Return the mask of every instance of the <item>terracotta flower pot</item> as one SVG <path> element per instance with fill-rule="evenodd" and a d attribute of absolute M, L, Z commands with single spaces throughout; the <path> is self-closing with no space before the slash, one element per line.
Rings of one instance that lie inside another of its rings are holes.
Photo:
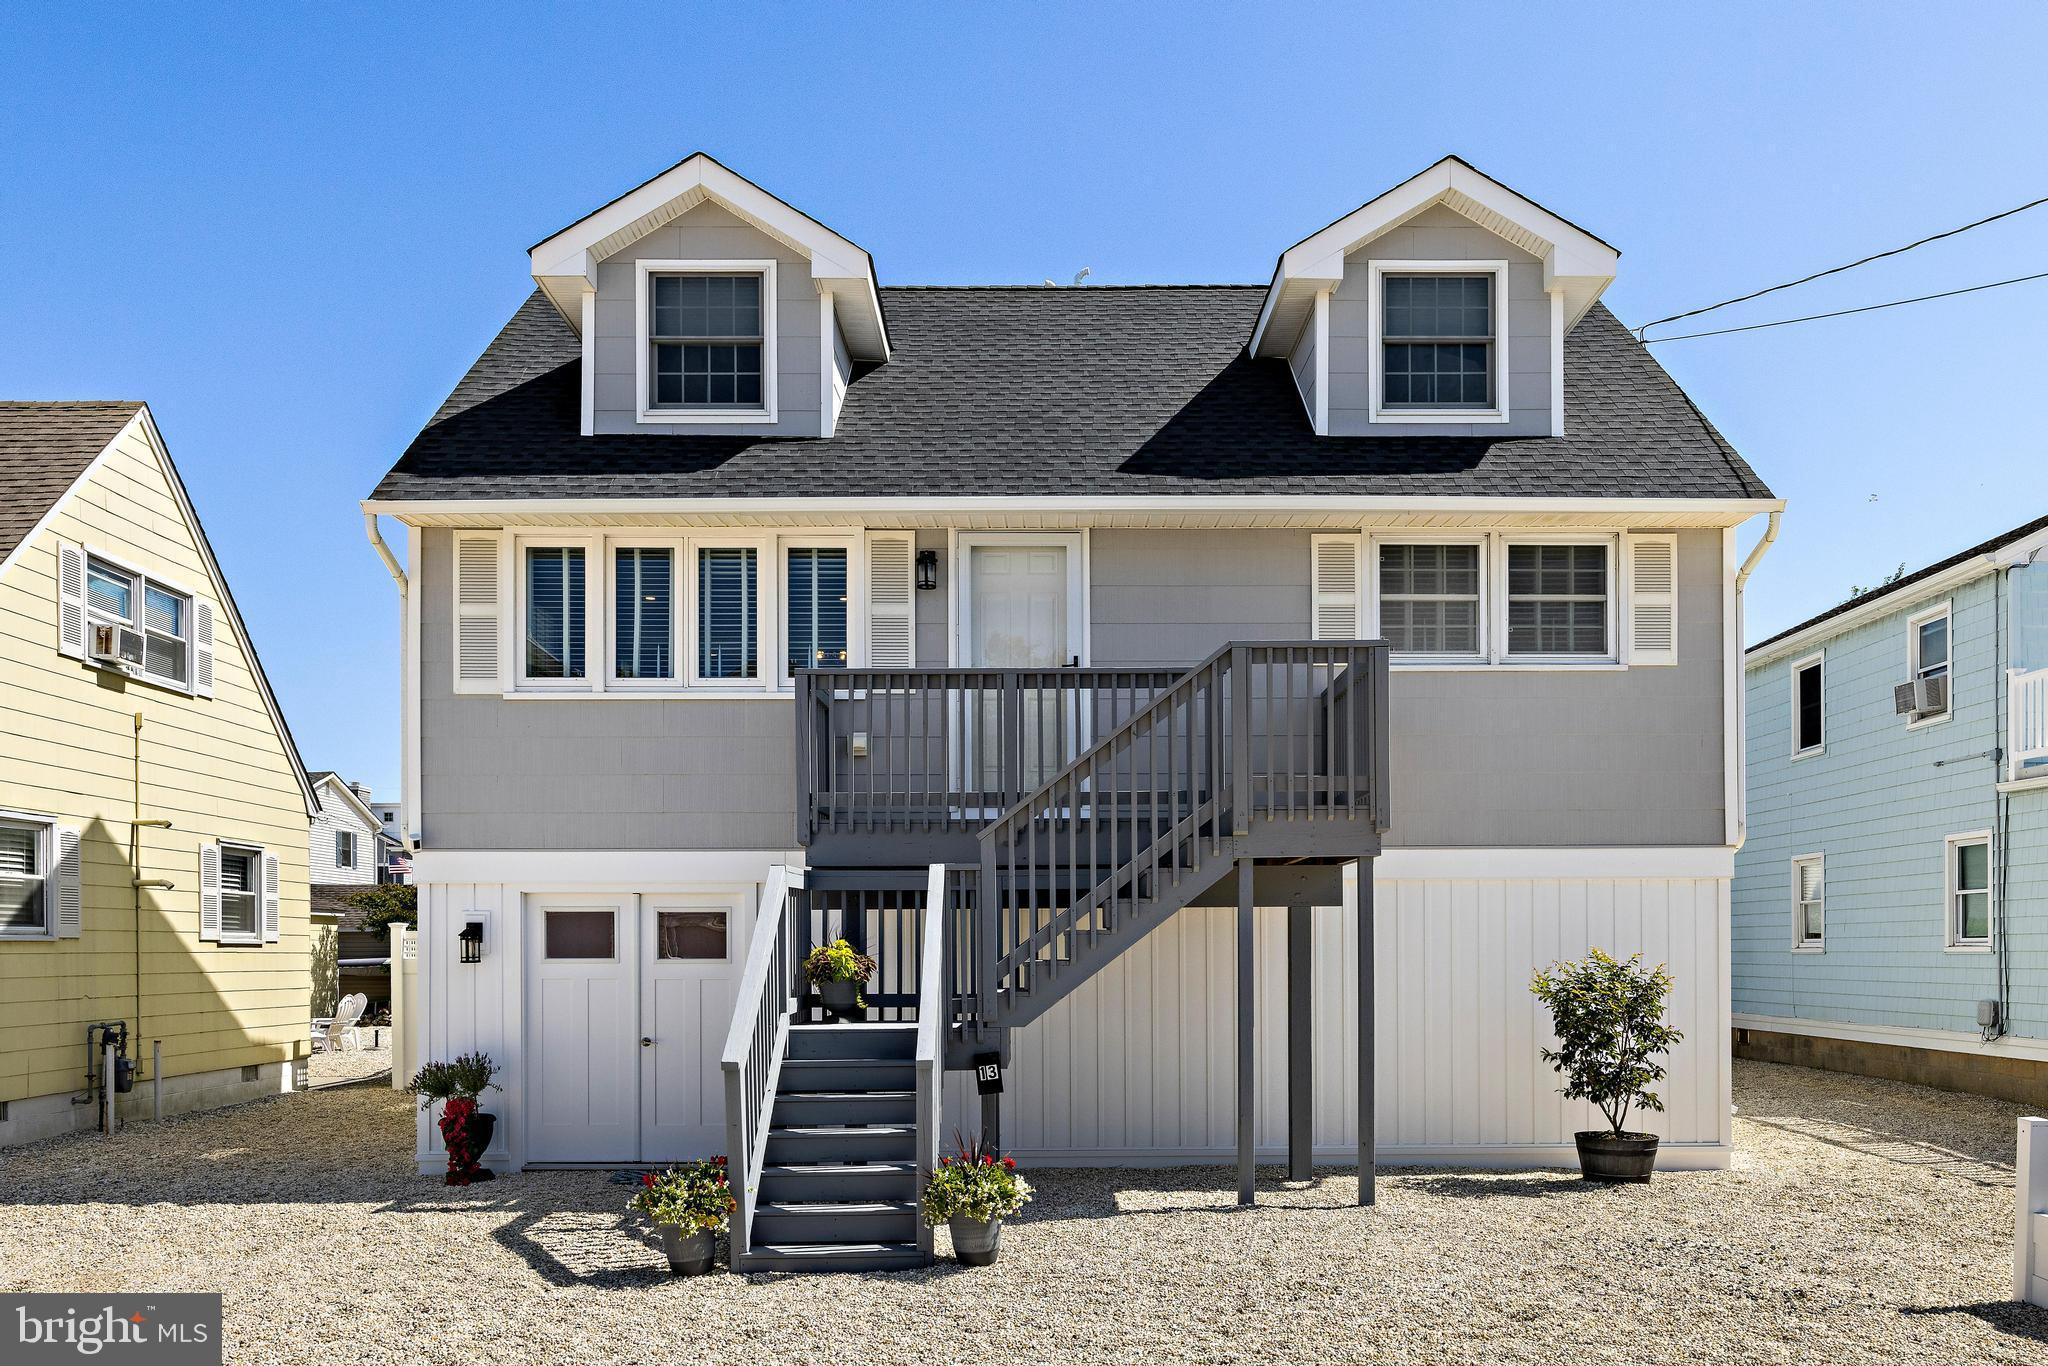
<path fill-rule="evenodd" d="M 1575 1136 L 1583 1177 L 1592 1181 L 1647 1183 L 1654 1170 L 1659 1141 L 1657 1135 L 1630 1133 L 1618 1135 L 1608 1131 L 1579 1131 Z"/>
<path fill-rule="evenodd" d="M 658 1228 L 671 1272 L 676 1275 L 701 1275 L 711 1269 L 715 1255 L 715 1236 L 710 1230 L 688 1229 L 672 1224 L 659 1224 Z"/>
<path fill-rule="evenodd" d="M 994 1265 L 999 1255 L 1000 1220 L 982 1221 L 956 1217 L 949 1220 L 949 1227 L 956 1256 L 963 1265 L 974 1266 Z"/>

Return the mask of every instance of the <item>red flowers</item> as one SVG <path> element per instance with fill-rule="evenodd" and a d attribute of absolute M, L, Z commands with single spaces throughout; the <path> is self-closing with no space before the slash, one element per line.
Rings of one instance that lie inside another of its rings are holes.
<path fill-rule="evenodd" d="M 711 1160 L 715 1166 L 723 1167 L 727 1165 L 727 1158 L 722 1155 L 714 1156 Z"/>
<path fill-rule="evenodd" d="M 1015 1171 L 1017 1165 L 1015 1159 L 1007 1156 L 1002 1159 L 1002 1164 L 1006 1170 Z"/>
<path fill-rule="evenodd" d="M 655 1185 L 656 1179 L 655 1174 L 643 1172 L 640 1179 L 643 1186 L 647 1187 L 651 1187 Z"/>
<path fill-rule="evenodd" d="M 991 1156 L 985 1154 L 982 1158 L 982 1166 L 995 1166 L 995 1159 Z"/>

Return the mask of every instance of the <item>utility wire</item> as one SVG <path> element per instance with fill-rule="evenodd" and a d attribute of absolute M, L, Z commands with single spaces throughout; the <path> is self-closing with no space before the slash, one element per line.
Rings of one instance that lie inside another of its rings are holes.
<path fill-rule="evenodd" d="M 1713 311 L 1790 288 L 1912 250 L 1918 247 L 1954 236 L 2048 203 L 2048 195 L 1947 231 L 1927 236 L 1899 247 L 1871 255 L 1864 258 L 1702 307 L 1655 320 L 1639 327 L 1636 332 L 1639 341 L 1645 341 L 1644 333 L 1651 327 Z"/>
<path fill-rule="evenodd" d="M 1789 325 L 1862 313 L 1989 290 L 2005 286 L 2048 278 L 2048 271 L 1990 283 L 1859 307 L 1762 323 L 1655 338 L 1641 339 L 1647 345 L 1780 327 Z"/>

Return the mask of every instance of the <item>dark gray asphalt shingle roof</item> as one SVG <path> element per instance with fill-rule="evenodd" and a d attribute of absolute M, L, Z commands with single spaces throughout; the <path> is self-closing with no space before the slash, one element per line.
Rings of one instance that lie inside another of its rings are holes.
<path fill-rule="evenodd" d="M 0 401 L 0 559 L 11 552 L 144 405 L 134 401 L 35 402 Z"/>
<path fill-rule="evenodd" d="M 1556 438 L 1314 437 L 1284 361 L 1249 359 L 1244 347 L 1264 296 L 1264 286 L 916 288 L 883 289 L 895 350 L 891 362 L 855 374 L 834 438 L 825 441 L 716 436 L 579 435 L 579 342 L 538 292 L 524 303 L 372 495 L 385 501 L 549 497 L 889 496 L 1251 494 L 1484 495 L 1611 497 L 1770 497 L 1768 489 L 1614 316 L 1597 304 L 1566 339 L 1567 436 Z"/>

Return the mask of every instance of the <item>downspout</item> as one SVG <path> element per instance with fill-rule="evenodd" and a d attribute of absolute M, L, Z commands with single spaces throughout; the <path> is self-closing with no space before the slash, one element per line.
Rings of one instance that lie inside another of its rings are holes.
<path fill-rule="evenodd" d="M 410 673 L 413 662 L 410 658 L 408 633 L 409 577 L 382 536 L 377 513 L 365 511 L 363 515 L 366 535 L 396 585 L 401 605 L 401 694 L 402 754 L 401 797 L 410 786 L 406 769 L 411 766 L 413 737 L 410 733 L 413 723 L 410 704 L 410 689 L 414 686 Z M 416 845 L 410 825 L 418 820 L 418 811 L 406 812 L 407 819 L 401 822 L 400 838 L 408 854 L 416 853 Z"/>
<path fill-rule="evenodd" d="M 133 717 L 131 842 L 131 862 L 133 897 L 133 988 L 135 1028 L 134 1037 L 139 1054 L 139 1043 L 143 1035 L 143 971 L 142 962 L 143 894 L 146 889 L 169 890 L 175 885 L 168 879 L 145 879 L 142 858 L 142 829 L 147 828 L 170 829 L 171 822 L 164 819 L 144 819 L 142 800 L 142 746 L 144 723 L 144 713 L 136 712 Z M 151 1080 L 157 1080 L 154 1062 Z"/>
<path fill-rule="evenodd" d="M 1777 538 L 1781 527 L 1782 509 L 1769 512 L 1765 532 L 1737 570 L 1734 585 L 1737 655 L 1734 685 L 1738 688 L 1736 751 L 1738 816 L 1733 850 L 1741 851 L 1747 838 L 1747 735 L 1746 670 L 1742 667 L 1744 590 L 1747 581 Z"/>

